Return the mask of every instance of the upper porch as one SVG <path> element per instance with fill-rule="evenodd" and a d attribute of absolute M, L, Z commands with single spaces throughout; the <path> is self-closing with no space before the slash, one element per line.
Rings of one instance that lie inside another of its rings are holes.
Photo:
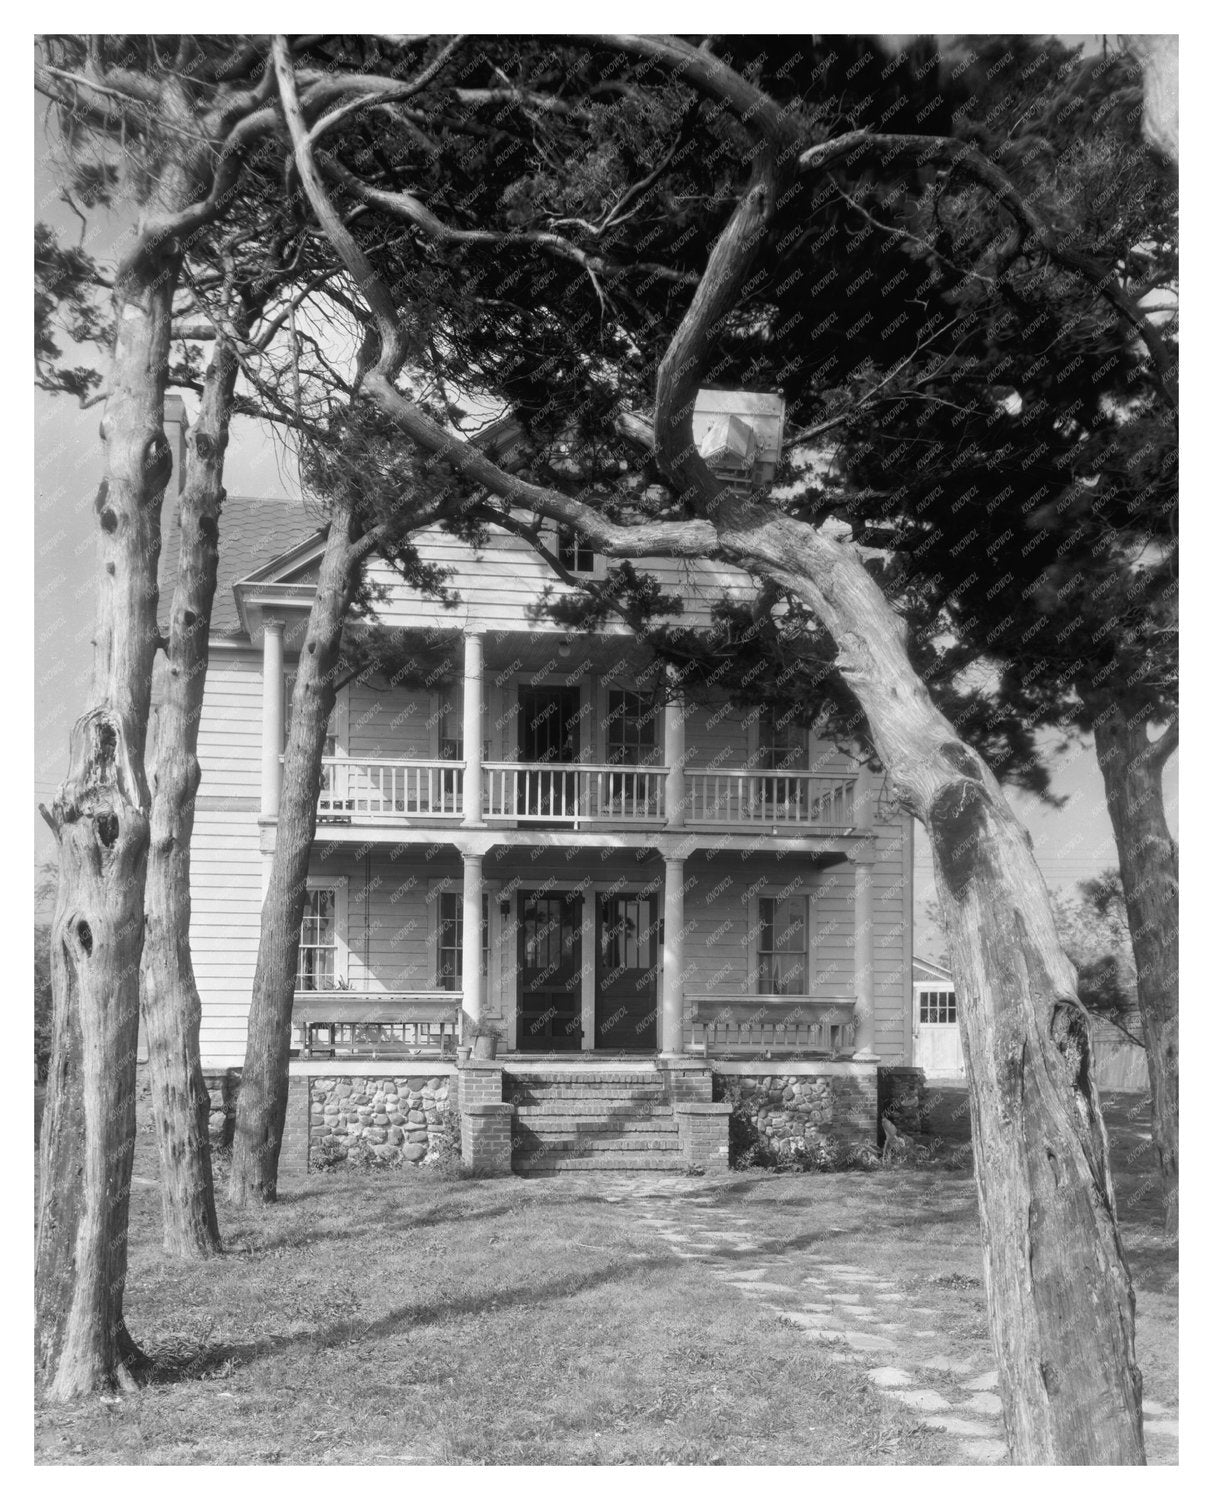
<path fill-rule="evenodd" d="M 318 797 L 318 834 L 328 842 L 443 839 L 471 848 L 509 831 L 518 842 L 561 843 L 568 839 L 629 845 L 656 837 L 692 837 L 696 845 L 751 847 L 776 842 L 781 848 L 840 852 L 871 828 L 871 786 L 857 765 L 793 725 L 776 724 L 769 712 L 682 700 L 618 637 L 568 636 L 548 631 L 444 631 L 438 663 L 420 687 L 362 685 L 337 701 Z M 274 825 L 279 804 L 289 683 L 285 663 L 284 620 L 263 616 L 262 823 Z"/>

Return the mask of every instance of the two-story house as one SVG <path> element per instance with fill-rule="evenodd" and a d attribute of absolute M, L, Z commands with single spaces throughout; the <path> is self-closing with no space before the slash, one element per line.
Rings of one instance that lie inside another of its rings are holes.
<path fill-rule="evenodd" d="M 775 714 L 711 698 L 683 702 L 663 692 L 656 668 L 621 624 L 572 634 L 527 616 L 552 573 L 522 539 L 496 531 L 480 552 L 437 528 L 419 538 L 423 558 L 448 568 L 461 601 L 453 610 L 410 589 L 383 563 L 370 564 L 404 667 L 382 678 L 343 683 L 331 721 L 300 945 L 291 1079 L 315 1149 L 362 1148 L 419 1161 L 431 1153 L 443 1100 L 462 1104 L 465 1157 L 523 1168 L 721 1162 L 726 1086 L 775 1142 L 833 1132 L 875 1142 L 875 1066 L 909 1060 L 911 827 L 881 801 L 881 782 L 832 744 Z M 191 945 L 203 1006 L 202 1057 L 209 1072 L 240 1067 L 258 942 L 260 904 L 274 847 L 291 679 L 313 592 L 322 535 L 297 502 L 228 499 L 199 751 L 203 774 L 194 823 Z M 638 563 L 683 600 L 683 622 L 707 624 L 721 594 L 753 597 L 754 579 L 716 563 L 657 560 Z M 770 455 L 728 412 L 706 410 L 697 427 L 744 481 Z M 462 1031 L 494 1024 L 500 1033 L 497 1059 L 465 1058 Z M 567 568 L 601 577 L 605 562 L 573 537 L 558 538 Z"/>

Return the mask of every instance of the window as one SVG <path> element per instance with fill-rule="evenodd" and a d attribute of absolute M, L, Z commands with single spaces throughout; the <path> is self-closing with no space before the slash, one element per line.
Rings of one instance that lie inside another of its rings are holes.
<path fill-rule="evenodd" d="M 757 964 L 758 994 L 791 995 L 808 995 L 808 898 L 801 896 L 787 898 L 759 898 L 759 922 Z"/>
<path fill-rule="evenodd" d="M 807 736 L 804 728 L 793 721 L 793 709 L 778 715 L 772 710 L 766 710 L 762 715 L 759 726 L 759 767 L 766 770 L 781 771 L 804 770 L 807 758 Z"/>
<path fill-rule="evenodd" d="M 656 754 L 656 708 L 651 697 L 633 690 L 609 689 L 607 695 L 606 754 L 607 764 L 614 766 L 638 766 L 652 763 Z M 607 792 L 610 812 L 638 817 L 654 810 L 652 805 L 656 796 L 656 785 L 646 776 L 615 772 L 608 777 Z"/>
<path fill-rule="evenodd" d="M 920 990 L 919 999 L 919 1015 L 920 1023 L 935 1024 L 955 1024 L 957 1020 L 957 1011 L 955 990 Z"/>
<path fill-rule="evenodd" d="M 779 714 L 767 709 L 760 718 L 758 740 L 758 769 L 778 774 L 763 775 L 757 783 L 757 796 L 752 810 L 755 814 L 800 820 L 806 809 L 807 783 L 800 777 L 807 760 L 807 734 L 803 727 L 793 722 L 793 710 Z"/>
<path fill-rule="evenodd" d="M 461 990 L 463 967 L 463 893 L 446 891 L 440 894 L 437 954 L 437 987 L 446 990 Z M 489 899 L 487 893 L 482 895 L 481 910 L 481 975 L 486 978 L 488 973 L 488 941 Z"/>
<path fill-rule="evenodd" d="M 337 913 L 338 893 L 334 887 L 320 886 L 308 890 L 301 929 L 296 991 L 330 991 L 336 987 L 338 976 Z"/>
<path fill-rule="evenodd" d="M 572 572 L 593 574 L 595 568 L 595 555 L 591 545 L 569 528 L 561 527 L 558 531 L 558 557 L 561 564 Z"/>

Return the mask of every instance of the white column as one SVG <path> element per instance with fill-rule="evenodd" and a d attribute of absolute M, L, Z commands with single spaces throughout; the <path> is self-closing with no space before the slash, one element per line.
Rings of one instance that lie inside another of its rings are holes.
<path fill-rule="evenodd" d="M 284 704 L 284 657 L 283 636 L 284 624 L 283 620 L 266 618 L 263 622 L 262 752 L 261 769 L 261 815 L 272 819 L 278 816 L 281 785 L 281 757 L 283 748 Z"/>
<path fill-rule="evenodd" d="M 582 1030 L 581 1050 L 593 1052 L 595 1043 L 596 1021 L 596 958 L 598 898 L 595 887 L 591 886 L 584 891 L 582 902 L 581 948 L 581 986 L 580 1003 Z"/>
<path fill-rule="evenodd" d="M 480 855 L 464 854 L 463 859 L 462 988 L 462 1008 L 470 1019 L 477 1021 L 481 1018 L 483 1007 L 481 964 L 481 920 L 483 881 L 483 861 Z"/>
<path fill-rule="evenodd" d="M 662 1056 L 678 1055 L 684 1051 L 683 1034 L 684 900 L 684 859 L 666 856 L 665 870 L 663 920 L 662 989 L 662 1027 L 661 1046 Z"/>
<path fill-rule="evenodd" d="M 483 669 L 483 637 L 478 634 L 465 634 L 464 639 L 463 725 L 464 768 L 463 781 L 463 827 L 483 827 L 482 817 Z"/>
<path fill-rule="evenodd" d="M 680 828 L 685 825 L 686 806 L 685 773 L 685 706 L 681 699 L 670 699 L 664 706 L 663 721 L 665 748 L 665 761 L 668 768 L 665 790 L 666 821 L 669 827 Z"/>
<path fill-rule="evenodd" d="M 873 866 L 875 860 L 874 819 L 876 785 L 870 770 L 865 764 L 860 769 L 855 790 L 855 827 L 867 834 L 866 843 L 853 854 L 855 943 L 854 948 L 856 1006 L 855 1042 L 857 1059 L 870 1060 L 877 1056 L 875 1047 L 874 907 Z"/>
<path fill-rule="evenodd" d="M 853 862 L 855 889 L 854 913 L 855 929 L 855 979 L 856 1001 L 855 1028 L 855 1058 L 862 1060 L 875 1059 L 875 1011 L 873 854 L 871 850 L 857 851 Z"/>

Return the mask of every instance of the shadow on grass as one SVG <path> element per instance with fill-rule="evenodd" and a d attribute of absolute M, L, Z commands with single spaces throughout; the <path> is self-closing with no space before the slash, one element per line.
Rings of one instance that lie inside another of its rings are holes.
<path fill-rule="evenodd" d="M 247 1367 L 259 1359 L 301 1346 L 311 1346 L 320 1351 L 354 1343 L 365 1349 L 399 1331 L 517 1308 L 531 1308 L 572 1296 L 589 1288 L 598 1288 L 607 1283 L 627 1281 L 648 1270 L 670 1268 L 670 1256 L 659 1254 L 570 1274 L 544 1284 L 534 1282 L 491 1293 L 469 1294 L 431 1304 L 393 1310 L 370 1322 L 357 1319 L 339 1319 L 323 1329 L 241 1342 L 224 1341 L 196 1349 L 149 1351 L 144 1384 L 163 1385 L 204 1379 L 219 1372 L 227 1373 Z"/>

